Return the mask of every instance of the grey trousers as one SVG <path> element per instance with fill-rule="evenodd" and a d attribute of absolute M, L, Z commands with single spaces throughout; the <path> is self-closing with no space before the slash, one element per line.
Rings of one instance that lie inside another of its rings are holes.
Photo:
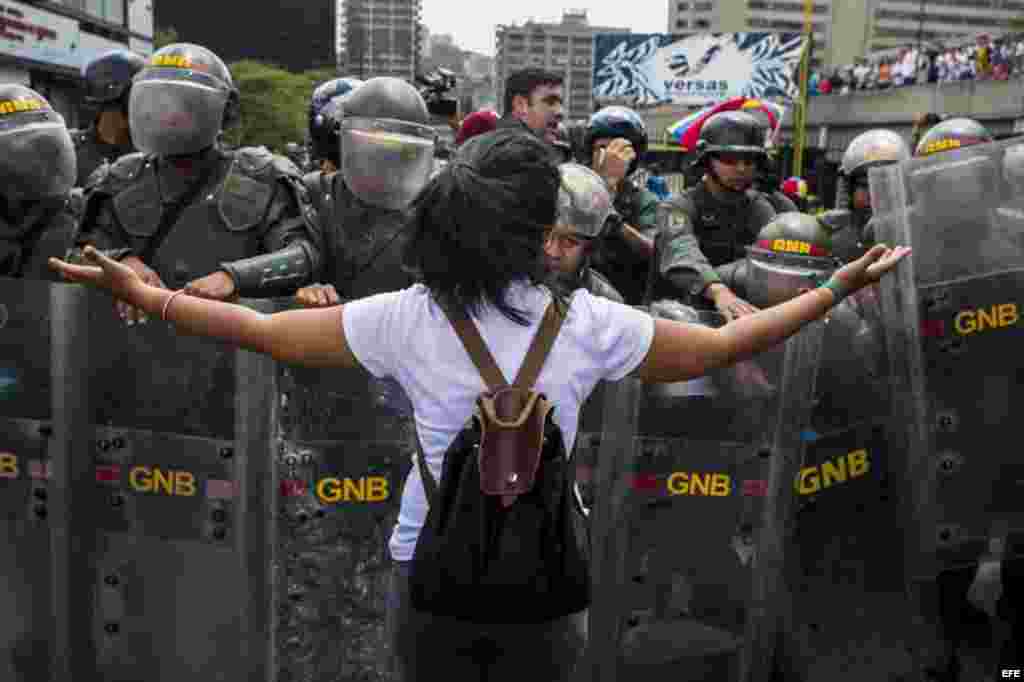
<path fill-rule="evenodd" d="M 409 602 L 409 578 L 412 562 L 394 562 L 387 604 L 387 629 L 402 682 L 431 682 L 442 679 L 448 682 L 567 682 L 584 650 L 587 639 L 587 611 L 546 623 L 531 625 L 496 624 L 482 625 L 416 611 Z"/>

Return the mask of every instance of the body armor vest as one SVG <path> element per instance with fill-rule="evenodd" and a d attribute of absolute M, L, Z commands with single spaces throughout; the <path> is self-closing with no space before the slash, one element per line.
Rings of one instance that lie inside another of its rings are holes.
<path fill-rule="evenodd" d="M 152 257 L 151 265 L 168 287 L 177 288 L 220 269 L 220 263 L 235 261 L 262 253 L 263 224 L 275 194 L 275 185 L 249 177 L 237 167 L 237 159 L 231 154 L 219 154 L 206 162 L 214 165 L 190 175 L 191 182 L 202 181 L 203 185 L 180 214 Z M 155 235 L 165 212 L 189 190 L 175 170 L 148 159 L 134 183 L 114 197 L 113 204 L 117 218 L 124 229 L 142 249 Z"/>

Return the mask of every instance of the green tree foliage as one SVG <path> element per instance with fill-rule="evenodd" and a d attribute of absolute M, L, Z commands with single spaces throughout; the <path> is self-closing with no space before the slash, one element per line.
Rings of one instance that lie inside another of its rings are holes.
<path fill-rule="evenodd" d="M 237 146 L 265 146 L 277 153 L 283 153 L 286 144 L 290 142 L 302 142 L 306 137 L 309 101 L 315 87 L 321 83 L 337 76 L 333 69 L 320 69 L 297 74 L 277 67 L 252 60 L 245 60 L 230 64 L 230 69 L 241 96 L 241 120 L 239 125 L 226 133 L 227 142 Z"/>

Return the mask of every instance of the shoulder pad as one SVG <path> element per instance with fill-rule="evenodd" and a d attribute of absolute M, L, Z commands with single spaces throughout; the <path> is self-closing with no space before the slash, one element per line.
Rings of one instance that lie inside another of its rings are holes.
<path fill-rule="evenodd" d="M 257 147 L 243 147 L 232 152 L 236 160 L 238 169 L 249 176 L 270 181 L 285 178 L 300 179 L 302 176 L 301 172 L 295 164 L 286 157 L 274 154 L 264 146 Z"/>
<path fill-rule="evenodd" d="M 110 164 L 109 174 L 115 178 L 123 180 L 129 180 L 135 178 L 141 171 L 148 159 L 145 153 L 139 152 L 135 152 L 121 157 L 112 164 Z"/>
<path fill-rule="evenodd" d="M 322 171 L 312 171 L 302 176 L 302 183 L 309 193 L 314 193 L 322 190 L 322 179 L 323 175 Z"/>
<path fill-rule="evenodd" d="M 121 157 L 112 163 L 105 163 L 98 167 L 89 177 L 85 186 L 104 193 L 112 194 L 116 193 L 139 177 L 149 161 L 149 157 L 141 152 L 135 152 Z"/>

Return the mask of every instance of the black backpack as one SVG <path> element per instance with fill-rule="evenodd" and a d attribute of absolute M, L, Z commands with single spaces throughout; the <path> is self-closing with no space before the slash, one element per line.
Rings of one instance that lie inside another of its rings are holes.
<path fill-rule="evenodd" d="M 470 318 L 445 312 L 489 389 L 478 398 L 476 412 L 446 451 L 440 484 L 436 483 L 426 464 L 417 436 L 417 461 L 430 509 L 416 546 L 410 580 L 411 605 L 417 610 L 477 623 L 542 623 L 584 610 L 590 604 L 590 581 L 583 516 L 573 492 L 574 481 L 561 432 L 551 419 L 554 408 L 543 395 L 532 389 L 561 327 L 566 312 L 555 302 L 550 305 L 513 384 L 508 385 Z"/>

